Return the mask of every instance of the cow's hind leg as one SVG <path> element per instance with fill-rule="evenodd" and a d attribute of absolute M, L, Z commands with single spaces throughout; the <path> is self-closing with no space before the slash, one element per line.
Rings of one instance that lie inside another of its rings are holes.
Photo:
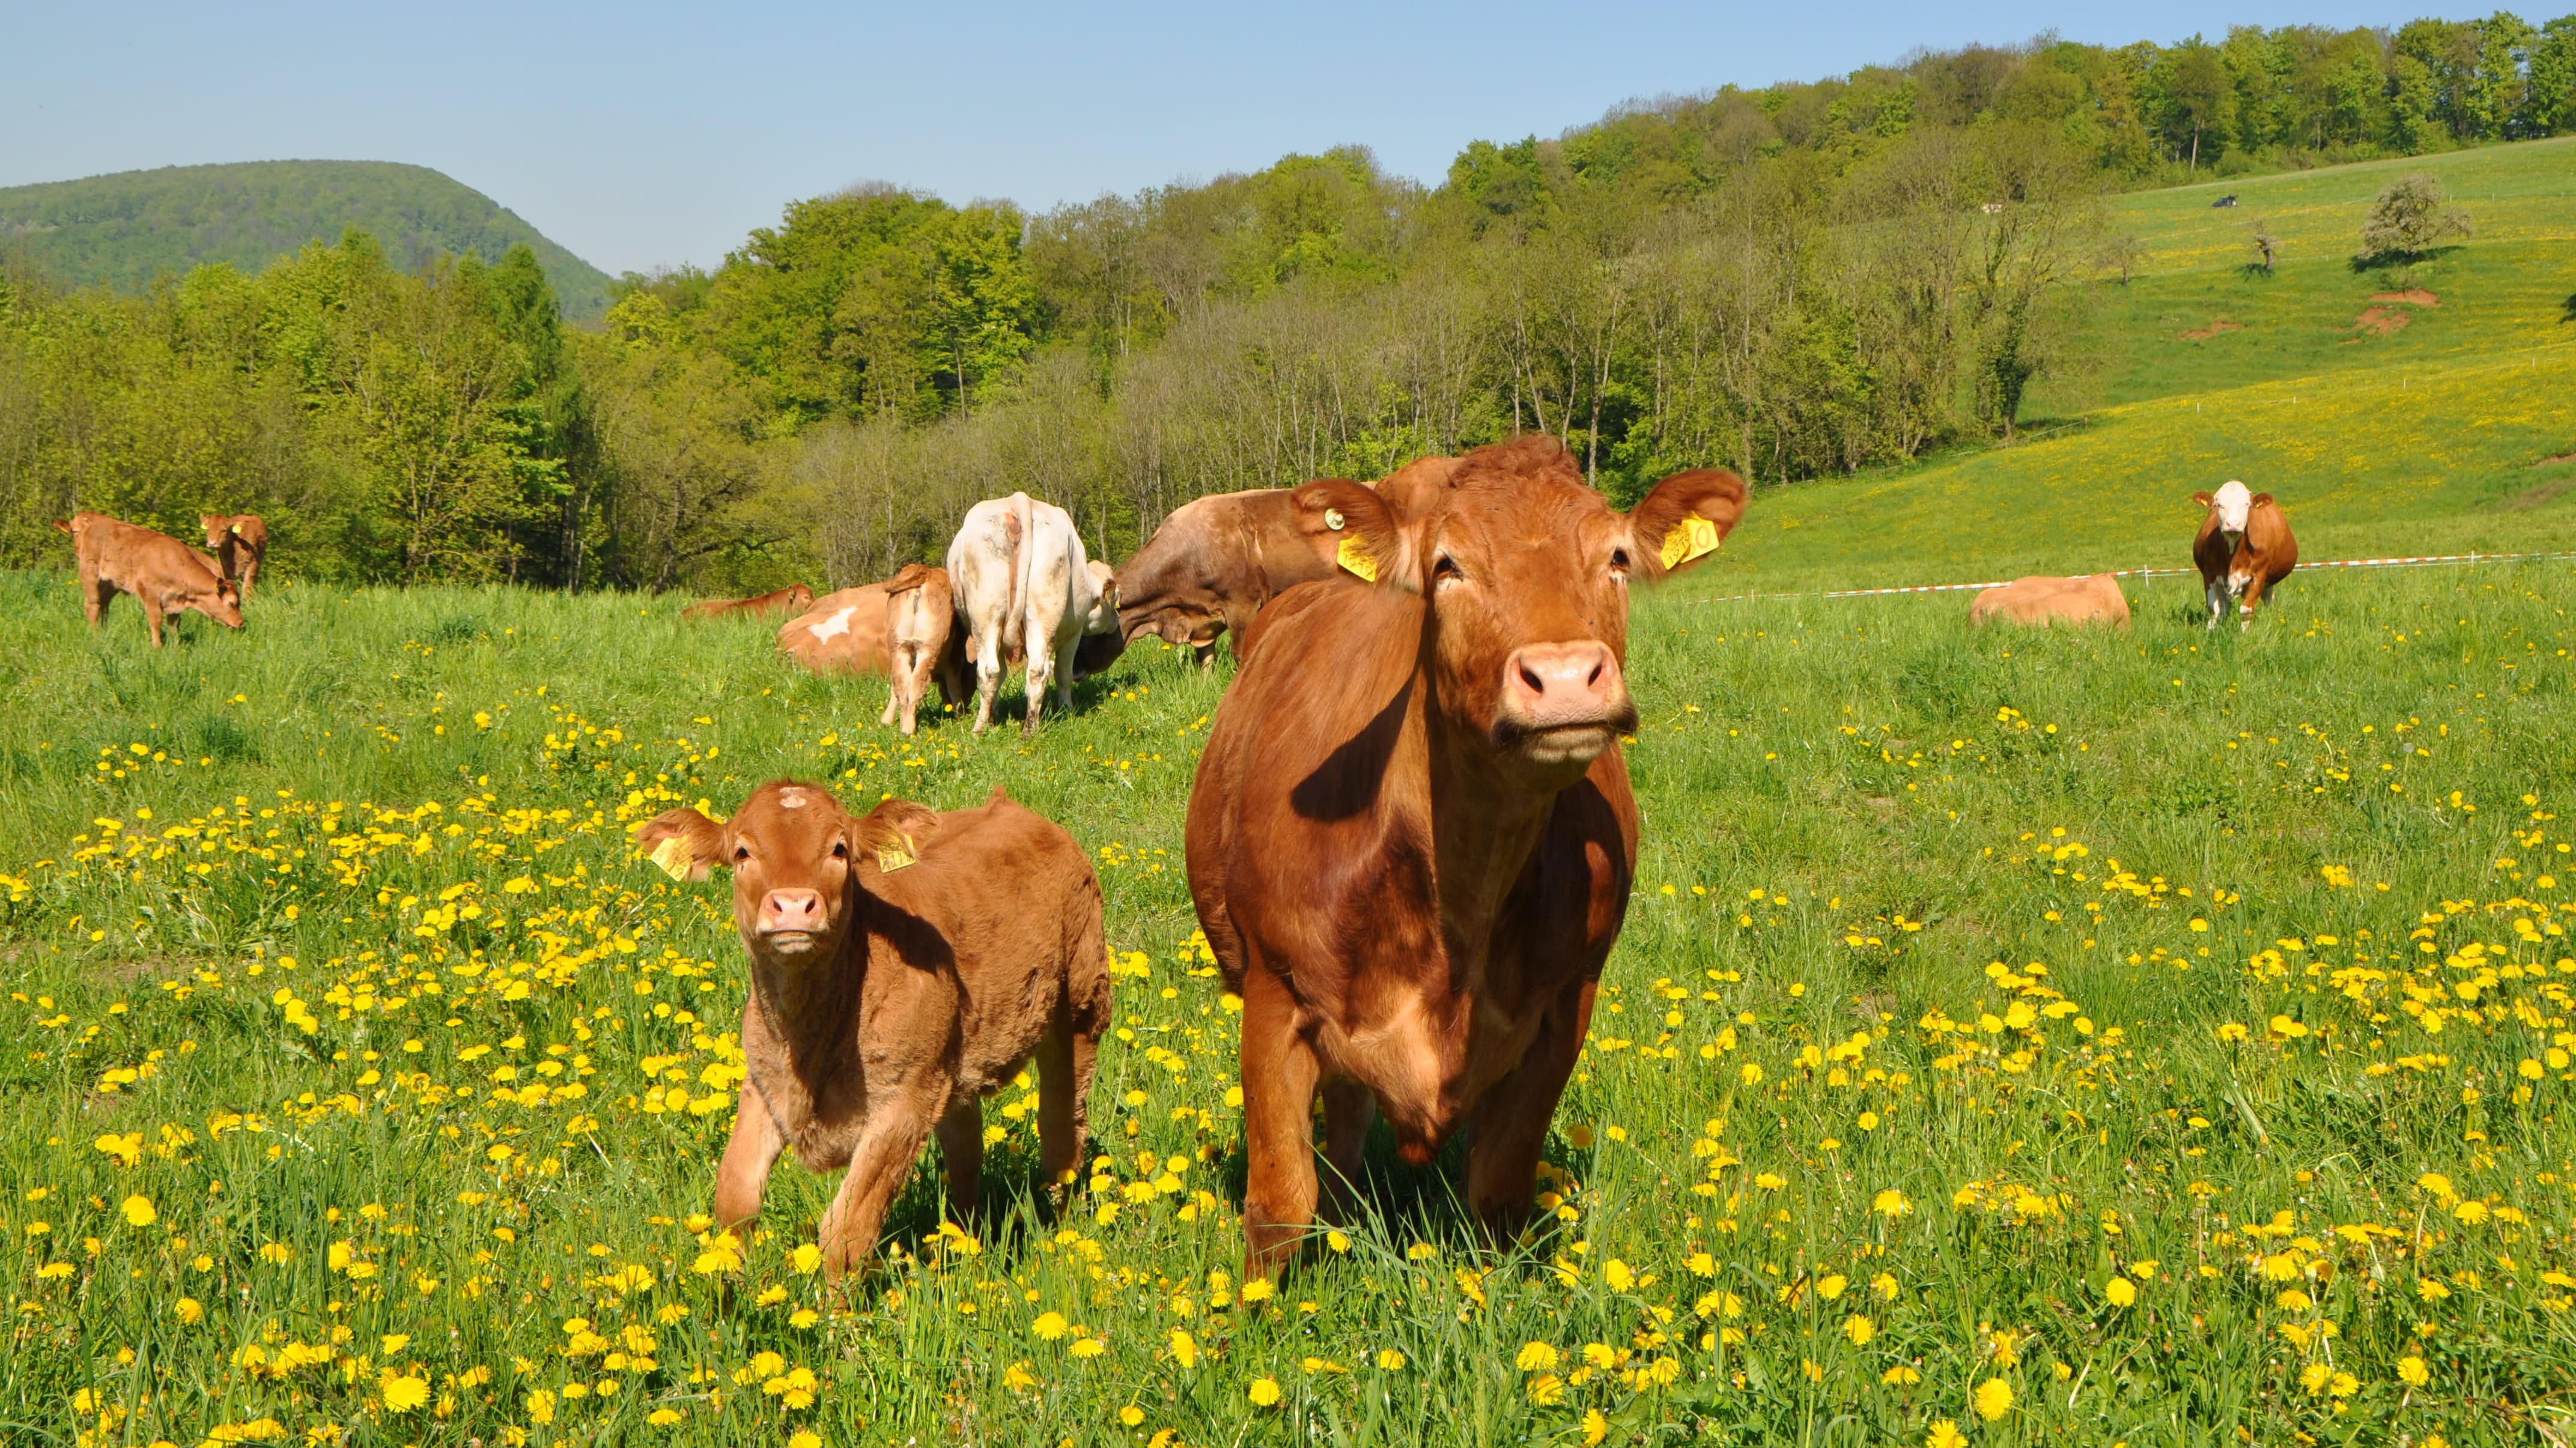
<path fill-rule="evenodd" d="M 1024 685 L 1025 708 L 1023 726 L 1024 737 L 1038 732 L 1045 703 L 1058 663 L 1051 634 L 1041 629 L 1035 619 L 1024 632 L 1027 642 L 1026 671 Z M 1069 661 L 1065 662 L 1069 674 Z"/>
<path fill-rule="evenodd" d="M 976 687 L 976 714 L 972 732 L 980 734 L 989 730 L 1003 670 L 1001 655 L 1000 631 L 997 627 L 974 640 Z"/>
<path fill-rule="evenodd" d="M 1308 1040 L 1295 1027 L 1295 1005 L 1285 984 L 1265 965 L 1255 960 L 1246 974 L 1240 1056 L 1248 1161 L 1244 1215 L 1246 1238 L 1245 1278 L 1274 1278 L 1293 1258 L 1313 1219 L 1319 1193 L 1311 1117 L 1321 1066 Z"/>
<path fill-rule="evenodd" d="M 1329 1216 L 1347 1225 L 1354 1220 L 1367 1141 L 1377 1115 L 1376 1100 L 1368 1087 L 1355 1081 L 1335 1080 L 1322 1086 L 1326 1133 L 1325 1161 L 1328 1169 L 1322 1189 Z"/>
<path fill-rule="evenodd" d="M 1569 990 L 1556 1006 L 1519 1064 L 1487 1093 L 1475 1116 L 1467 1174 L 1468 1207 L 1497 1243 L 1510 1243 L 1528 1217 L 1538 1165 L 1555 1110 L 1581 1048 L 1593 987 L 1588 981 Z"/>
<path fill-rule="evenodd" d="M 983 1147 L 983 1124 L 979 1101 L 970 1095 L 952 1104 L 935 1129 L 941 1149 L 952 1212 L 962 1218 L 980 1208 Z"/>
<path fill-rule="evenodd" d="M 158 600 L 147 593 L 137 595 L 145 613 L 152 645 L 156 649 L 163 647 L 164 610 Z"/>
<path fill-rule="evenodd" d="M 1087 1137 L 1087 1101 L 1096 1063 L 1097 1028 L 1089 1022 L 1074 1020 L 1059 1023 L 1040 1043 L 1036 1056 L 1040 1088 L 1039 1125 L 1041 1141 L 1041 1174 L 1048 1192 L 1068 1194 L 1080 1168 Z"/>

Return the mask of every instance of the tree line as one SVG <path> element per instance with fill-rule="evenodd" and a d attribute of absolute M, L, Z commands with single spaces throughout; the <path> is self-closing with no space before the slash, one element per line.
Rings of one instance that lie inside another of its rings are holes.
<path fill-rule="evenodd" d="M 1624 503 L 1661 474 L 1717 462 L 1768 485 L 1904 460 L 1951 441 L 2013 438 L 2038 387 L 2076 396 L 2090 367 L 2088 305 L 2134 258 L 2102 204 L 2115 189 L 2576 131 L 2576 15 L 2539 27 L 2506 15 L 2378 30 L 2237 28 L 2221 41 L 2105 48 L 2055 40 L 1921 55 L 1829 80 L 1637 104 L 1557 139 L 1469 145 L 1436 187 L 1389 176 L 1359 147 L 1033 214 L 876 185 L 795 203 L 715 268 L 625 277 L 601 326 L 569 329 L 532 254 L 397 270 L 364 235 L 310 246 L 256 274 L 204 266 L 135 298 L 53 288 L 21 259 L 0 272 L 0 559 L 51 557 L 44 521 L 80 505 L 183 529 L 199 510 L 268 513 L 284 567 L 335 580 L 505 579 L 552 587 L 756 589 L 794 578 L 846 584 L 937 553 L 970 502 L 1021 488 L 1069 507 L 1097 556 L 1123 557 L 1175 507 L 1205 493 L 1388 469 L 1535 427 L 1567 437 L 1596 484 Z"/>

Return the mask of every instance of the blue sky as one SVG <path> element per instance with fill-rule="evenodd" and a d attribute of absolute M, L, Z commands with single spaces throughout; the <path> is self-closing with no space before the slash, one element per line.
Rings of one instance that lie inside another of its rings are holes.
<path fill-rule="evenodd" d="M 1591 3 L 1184 5 L 730 5 L 481 3 L 185 6 L 29 2 L 12 7 L 0 53 L 0 186 L 164 165 L 293 157 L 396 160 L 432 166 L 488 194 L 610 272 L 683 262 L 711 264 L 791 201 L 863 180 L 894 181 L 952 198 L 1007 197 L 1033 207 L 1266 165 L 1280 155 L 1357 141 L 1397 172 L 1434 180 L 1467 140 L 1555 134 L 1629 98 L 1836 74 L 1922 46 L 2017 42 L 2049 28 L 2083 41 L 2169 40 L 2242 22 L 2394 25 L 2432 7 L 2375 0 L 2181 0 L 2149 10 L 2020 0 L 1778 4 Z"/>

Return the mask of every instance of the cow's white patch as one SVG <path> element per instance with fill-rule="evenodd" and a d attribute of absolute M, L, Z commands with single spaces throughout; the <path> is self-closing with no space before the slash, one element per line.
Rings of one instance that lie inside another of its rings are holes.
<path fill-rule="evenodd" d="M 856 605 L 850 605 L 843 608 L 821 623 L 809 625 L 809 631 L 819 642 L 850 632 L 850 619 L 855 615 Z"/>
<path fill-rule="evenodd" d="M 2218 515 L 2220 530 L 2232 534 L 2241 534 L 2247 527 L 2252 498 L 2250 491 L 2241 481 L 2231 480 L 2215 492 L 2213 505 Z"/>
<path fill-rule="evenodd" d="M 780 806 L 785 809 L 802 809 L 807 803 L 802 791 L 791 789 L 782 792 L 779 798 Z"/>

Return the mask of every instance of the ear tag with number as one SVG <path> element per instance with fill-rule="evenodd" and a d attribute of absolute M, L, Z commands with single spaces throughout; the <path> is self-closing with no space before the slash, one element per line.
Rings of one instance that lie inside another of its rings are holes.
<path fill-rule="evenodd" d="M 1338 545 L 1337 562 L 1340 567 L 1366 582 L 1375 583 L 1378 577 L 1378 565 L 1358 536 L 1345 536 Z"/>
<path fill-rule="evenodd" d="M 914 865 L 917 861 L 917 846 L 910 835 L 906 832 L 902 837 L 904 843 L 900 846 L 881 846 L 875 851 L 881 872 L 890 873 Z"/>
<path fill-rule="evenodd" d="M 693 856 L 688 842 L 681 836 L 672 836 L 661 841 L 650 853 L 650 860 L 674 880 L 685 880 L 693 866 Z"/>
<path fill-rule="evenodd" d="M 1717 550 L 1722 541 L 1713 523 L 1705 518 L 1692 514 L 1668 532 L 1661 551 L 1661 565 L 1668 570 Z"/>

